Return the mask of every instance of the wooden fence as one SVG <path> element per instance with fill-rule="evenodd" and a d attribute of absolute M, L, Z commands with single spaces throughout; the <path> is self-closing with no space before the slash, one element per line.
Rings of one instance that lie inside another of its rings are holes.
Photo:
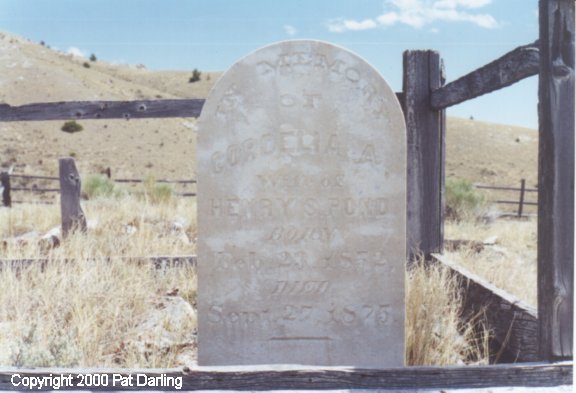
<path fill-rule="evenodd" d="M 539 75 L 539 121 L 538 276 L 538 297 L 537 318 L 510 307 L 513 316 L 522 314 L 521 322 L 536 328 L 527 329 L 534 345 L 519 341 L 520 348 L 527 347 L 541 363 L 478 367 L 413 367 L 377 370 L 341 369 L 328 368 L 282 370 L 266 367 L 250 370 L 244 369 L 145 370 L 150 373 L 178 375 L 186 379 L 184 389 L 222 389 L 245 390 L 298 389 L 386 388 L 391 389 L 450 388 L 501 386 L 552 386 L 572 383 L 574 247 L 574 82 L 575 4 L 573 0 L 539 0 L 539 41 L 516 49 L 489 64 L 445 85 L 441 58 L 436 51 L 406 51 L 404 55 L 404 75 L 403 92 L 397 93 L 403 107 L 408 131 L 408 241 L 411 256 L 421 252 L 433 261 L 435 253 L 441 253 L 443 244 L 445 129 L 445 108 L 512 84 L 531 75 Z M 50 120 L 170 117 L 200 116 L 203 100 L 118 101 L 42 103 L 13 107 L 6 104 L 0 105 L 0 121 L 29 121 Z M 48 375 L 52 370 L 31 370 L 9 369 L 0 371 L 0 388 L 10 387 L 9 376 L 16 372 L 22 375 Z M 499 297 L 480 301 L 504 311 L 508 306 Z M 517 318 L 513 317 L 511 321 L 503 322 L 512 336 Z M 92 372 L 127 373 L 131 370 L 90 370 Z"/>
<path fill-rule="evenodd" d="M 9 207 L 14 203 L 24 203 L 20 200 L 13 200 L 12 196 L 12 192 L 42 193 L 61 193 L 60 187 L 43 188 L 39 187 L 35 184 L 31 186 L 14 186 L 15 181 L 12 179 L 23 179 L 25 183 L 31 180 L 38 180 L 46 182 L 60 182 L 60 177 L 43 176 L 35 175 L 26 175 L 10 174 L 7 172 L 2 172 L 0 178 L 0 183 L 2 187 L 2 202 L 4 207 Z M 196 184 L 196 180 L 191 179 L 187 180 L 174 180 L 160 179 L 153 181 L 156 183 L 182 185 Z M 116 179 L 110 179 L 116 183 L 135 184 L 145 183 L 149 180 L 143 179 L 127 179 L 120 178 Z M 196 192 L 178 191 L 172 194 L 179 197 L 196 197 Z M 37 201 L 33 203 L 47 204 L 51 204 L 54 202 L 46 201 Z M 108 170 L 107 174 L 111 173 Z"/>
<path fill-rule="evenodd" d="M 512 205 L 517 205 L 516 213 L 512 215 L 520 218 L 528 215 L 525 210 L 525 206 L 538 206 L 538 202 L 532 201 L 526 201 L 526 193 L 538 193 L 538 188 L 527 188 L 525 179 L 521 179 L 520 187 L 502 186 L 491 186 L 478 184 L 474 184 L 475 188 L 480 189 L 484 189 L 489 190 L 511 192 L 509 191 L 518 192 L 518 200 L 505 200 L 501 199 L 493 200 L 491 201 L 498 204 Z M 501 214 L 501 216 L 507 216 L 511 214 Z"/>

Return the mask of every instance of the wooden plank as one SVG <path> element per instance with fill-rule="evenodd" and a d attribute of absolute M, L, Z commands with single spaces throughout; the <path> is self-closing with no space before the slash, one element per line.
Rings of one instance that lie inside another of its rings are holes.
<path fill-rule="evenodd" d="M 61 208 L 62 234 L 64 238 L 73 230 L 77 230 L 86 231 L 87 225 L 85 216 L 80 204 L 81 184 L 81 180 L 73 158 L 67 158 L 59 159 L 59 170 L 61 197 L 60 202 Z"/>
<path fill-rule="evenodd" d="M 495 366 L 443 367 L 413 367 L 390 369 L 306 368 L 295 366 L 259 367 L 199 367 L 179 369 L 162 369 L 46 368 L 25 369 L 21 368 L 0 367 L 0 390 L 12 390 L 22 386 L 14 386 L 13 382 L 21 382 L 24 377 L 71 376 L 71 384 L 62 384 L 59 390 L 78 390 L 79 374 L 93 374 L 108 375 L 108 384 L 90 387 L 90 391 L 108 391 L 121 389 L 119 383 L 113 384 L 114 376 L 132 377 L 133 385 L 130 390 L 137 389 L 137 374 L 144 374 L 148 377 L 161 378 L 156 381 L 172 381 L 173 385 L 181 383 L 180 391 L 205 390 L 265 391 L 270 390 L 314 390 L 367 389 L 447 389 L 521 386 L 526 387 L 546 387 L 572 384 L 573 365 L 570 361 L 556 364 L 539 364 Z M 162 386 L 155 388 L 148 385 L 148 389 L 163 390 Z"/>
<path fill-rule="evenodd" d="M 531 44 L 519 47 L 490 63 L 432 92 L 432 96 L 431 103 L 433 108 L 438 110 L 443 109 L 482 95 L 511 85 L 525 78 L 538 74 L 539 70 L 539 52 L 537 42 Z"/>
<path fill-rule="evenodd" d="M 7 172 L 2 172 L 0 175 L 0 183 L 2 190 L 2 196 L 3 206 L 7 207 L 11 207 L 12 203 L 11 196 L 11 191 L 10 174 Z"/>
<path fill-rule="evenodd" d="M 5 104 L 0 104 L 0 122 L 29 121 L 95 119 L 132 119 L 178 117 L 199 117 L 205 100 L 201 99 L 171 99 L 167 100 L 147 100 L 125 101 L 81 101 L 42 103 L 37 103 L 19 106 L 12 106 Z"/>
<path fill-rule="evenodd" d="M 574 116 L 575 98 L 574 84 L 575 4 L 574 0 L 541 0 L 539 9 L 540 21 L 540 64 L 541 70 L 539 84 L 539 161 L 538 254 L 538 308 L 540 319 L 540 346 L 542 360 L 571 358 L 573 354 L 574 267 L 574 136 L 575 120 Z"/>
<path fill-rule="evenodd" d="M 443 75 L 440 55 L 433 51 L 405 51 L 404 56 L 404 78 L 403 82 L 404 98 L 404 112 L 407 126 L 408 158 L 407 234 L 409 261 L 413 261 L 420 252 L 426 256 L 434 252 L 441 252 L 443 239 L 445 131 L 445 112 L 432 109 L 430 105 L 430 92 L 443 84 Z"/>
<path fill-rule="evenodd" d="M 538 321 L 536 308 L 525 303 L 514 296 L 490 283 L 486 280 L 462 267 L 440 254 L 433 254 L 434 259 L 451 270 L 458 279 L 463 289 L 464 297 L 464 303 L 463 307 L 466 313 L 473 315 L 483 311 L 496 341 L 500 344 L 498 350 L 504 345 L 503 352 L 506 356 L 501 359 L 494 359 L 499 361 L 503 360 L 525 362 L 531 362 L 539 360 L 538 341 Z"/>

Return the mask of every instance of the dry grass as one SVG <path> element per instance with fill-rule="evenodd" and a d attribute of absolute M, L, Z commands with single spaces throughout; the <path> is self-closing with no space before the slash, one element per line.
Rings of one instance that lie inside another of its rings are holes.
<path fill-rule="evenodd" d="M 8 242 L 3 254 L 5 258 L 32 258 L 47 257 L 52 258 L 75 257 L 81 258 L 116 256 L 179 255 L 189 255 L 195 253 L 196 223 L 196 206 L 195 199 L 185 198 L 172 198 L 162 203 L 152 203 L 147 198 L 132 196 L 117 199 L 101 198 L 84 202 L 83 209 L 91 227 L 86 234 L 74 233 L 59 247 L 48 251 L 44 250 L 35 242 Z M 10 209 L 0 209 L 0 238 L 10 238 L 34 231 L 45 233 L 60 224 L 60 205 L 16 205 Z"/>
<path fill-rule="evenodd" d="M 450 276 L 448 269 L 440 265 L 427 265 L 421 262 L 408 271 L 406 310 L 406 360 L 408 365 L 431 365 L 488 364 L 488 344 L 489 334 L 482 323 L 482 319 L 478 317 L 465 321 L 461 320 L 461 307 L 462 301 L 456 280 Z"/>
<path fill-rule="evenodd" d="M 162 203 L 153 203 L 147 198 L 127 196 L 120 198 L 98 198 L 82 203 L 88 219 L 97 221 L 96 227 L 84 234 L 75 232 L 57 248 L 46 252 L 33 243 L 25 245 L 8 242 L 4 255 L 8 258 L 34 258 L 47 257 L 52 260 L 42 272 L 39 265 L 20 270 L 4 269 L 0 272 L 3 290 L 0 294 L 0 352 L 3 338 L 12 337 L 9 343 L 14 349 L 9 364 L 23 366 L 126 367 L 172 367 L 179 364 L 178 351 L 149 349 L 146 353 L 128 344 L 138 329 L 143 317 L 159 297 L 176 288 L 185 300 L 195 305 L 196 277 L 192 268 L 181 268 L 158 272 L 149 265 L 115 258 L 107 261 L 102 257 L 115 256 L 179 255 L 195 253 L 196 222 L 195 201 L 191 199 L 170 199 Z M 474 335 L 475 320 L 464 324 L 459 318 L 461 300 L 456 289 L 457 285 L 444 269 L 419 264 L 407 273 L 407 363 L 411 365 L 441 365 L 486 362 L 485 340 Z M 15 236 L 33 230 L 45 232 L 59 224 L 59 206 L 18 205 L 11 209 L 0 209 L 0 238 Z M 195 322 L 173 327 L 177 335 L 193 337 Z M 175 228 L 173 223 L 187 221 L 184 231 Z M 73 262 L 64 263 L 58 258 L 74 258 Z"/>
<path fill-rule="evenodd" d="M 181 297 L 194 305 L 196 293 L 196 276 L 191 268 L 171 269 L 159 272 L 150 266 L 115 259 L 111 261 L 96 260 L 68 263 L 53 261 L 42 272 L 38 266 L 18 271 L 5 269 L 0 274 L 5 289 L 0 296 L 0 321 L 5 321 L 13 331 L 22 332 L 12 341 L 19 349 L 10 361 L 12 365 L 34 367 L 38 366 L 103 367 L 176 367 L 178 351 L 149 351 L 145 354 L 126 343 L 135 336 L 139 322 L 158 297 L 178 287 Z M 487 333 L 476 336 L 477 321 L 460 322 L 460 299 L 453 279 L 439 266 L 426 266 L 419 264 L 408 273 L 406 344 L 407 365 L 451 365 L 469 363 L 487 363 Z M 190 335 L 196 327 L 193 323 L 175 327 L 180 336 Z"/>
<path fill-rule="evenodd" d="M 500 220 L 487 224 L 472 221 L 464 222 L 446 222 L 445 227 L 445 238 L 450 239 L 460 239 L 482 241 L 490 237 L 496 236 L 496 244 L 492 246 L 485 246 L 483 250 L 479 252 L 470 248 L 461 249 L 456 252 L 446 253 L 451 259 L 488 280 L 498 287 L 507 291 L 535 307 L 537 303 L 537 224 L 536 219 L 526 221 Z"/>
<path fill-rule="evenodd" d="M 0 273 L 3 289 L 0 295 L 0 319 L 5 335 L 11 331 L 11 344 L 17 346 L 10 360 L 11 365 L 34 367 L 60 366 L 81 367 L 174 367 L 177 353 L 173 351 L 153 351 L 145 353 L 128 344 L 138 333 L 135 329 L 159 296 L 178 288 L 181 295 L 190 302 L 194 302 L 196 291 L 195 273 L 189 268 L 182 268 L 158 271 L 149 265 L 141 265 L 116 259 L 109 261 L 97 260 L 69 262 L 53 261 L 41 272 L 39 265 L 21 270 L 3 269 Z M 178 326 L 181 335 L 190 335 L 196 326 Z"/>
<path fill-rule="evenodd" d="M 36 241 L 18 242 L 8 241 L 3 251 L 4 258 L 46 258 L 50 260 L 44 269 L 38 264 L 19 270 L 4 268 L 0 272 L 3 289 L 0 295 L 0 353 L 3 344 L 12 346 L 9 364 L 20 366 L 71 366 L 170 367 L 176 365 L 178 351 L 162 349 L 143 351 L 129 341 L 140 333 L 134 330 L 162 296 L 177 289 L 179 295 L 191 304 L 195 303 L 196 287 L 195 273 L 189 266 L 159 272 L 150 264 L 118 258 L 104 259 L 110 256 L 187 255 L 195 253 L 195 200 L 169 198 L 160 203 L 151 203 L 149 195 L 118 198 L 98 198 L 82 203 L 86 216 L 97 225 L 86 233 L 74 232 L 57 248 L 45 251 Z M 59 205 L 17 205 L 11 209 L 0 209 L 0 238 L 8 238 L 32 231 L 43 233 L 58 226 L 60 218 Z M 174 328 L 176 336 L 194 335 L 195 324 L 188 323 Z M 63 262 L 61 258 L 70 258 L 72 262 Z"/>

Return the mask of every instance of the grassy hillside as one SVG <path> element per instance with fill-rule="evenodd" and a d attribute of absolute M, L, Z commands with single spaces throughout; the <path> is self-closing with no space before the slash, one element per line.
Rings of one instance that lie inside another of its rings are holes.
<path fill-rule="evenodd" d="M 519 185 L 521 178 L 525 178 L 528 187 L 534 187 L 537 183 L 538 155 L 538 132 L 532 129 L 454 118 L 448 118 L 447 123 L 446 158 L 446 176 L 468 179 L 474 182 L 493 185 Z"/>
<path fill-rule="evenodd" d="M 151 175 L 157 178 L 190 178 L 195 176 L 195 153 L 196 119 L 182 119 L 112 120 L 80 121 L 85 130 L 74 135 L 61 132 L 62 121 L 38 122 L 0 123 L 0 162 L 3 166 L 16 165 L 15 173 L 54 175 L 57 168 L 57 158 L 70 155 L 75 156 L 82 173 L 95 173 L 110 166 L 114 177 L 144 177 Z M 200 82 L 188 83 L 193 70 L 171 71 L 150 71 L 143 66 L 113 65 L 99 60 L 95 62 L 52 50 L 45 46 L 0 32 L 0 102 L 16 105 L 35 102 L 77 100 L 120 100 L 166 98 L 205 98 L 221 72 L 203 72 Z M 517 185 L 521 178 L 526 178 L 528 187 L 536 185 L 537 159 L 537 134 L 535 130 L 455 118 L 448 118 L 446 175 L 492 185 Z"/>

